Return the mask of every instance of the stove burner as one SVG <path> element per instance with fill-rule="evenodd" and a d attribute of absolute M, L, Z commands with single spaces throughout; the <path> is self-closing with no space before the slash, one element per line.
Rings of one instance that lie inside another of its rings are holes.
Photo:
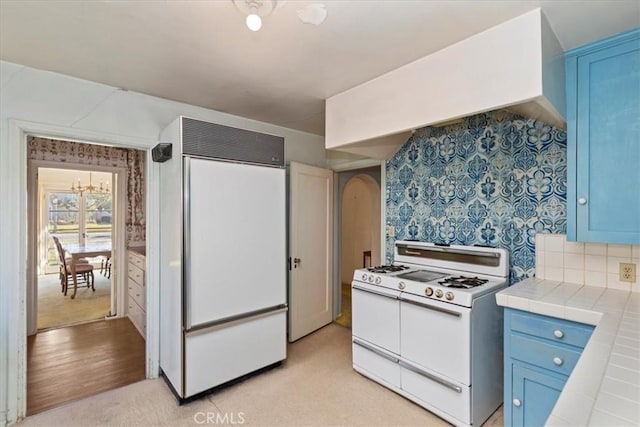
<path fill-rule="evenodd" d="M 441 285 L 452 288 L 461 288 L 466 289 L 482 285 L 489 281 L 486 279 L 481 279 L 477 277 L 470 278 L 470 277 L 459 276 L 457 277 L 450 277 L 442 281 L 437 282 Z"/>
<path fill-rule="evenodd" d="M 368 268 L 366 269 L 370 272 L 375 273 L 391 273 L 401 271 L 409 268 L 408 266 L 400 265 L 382 265 L 380 266 L 376 266 Z"/>

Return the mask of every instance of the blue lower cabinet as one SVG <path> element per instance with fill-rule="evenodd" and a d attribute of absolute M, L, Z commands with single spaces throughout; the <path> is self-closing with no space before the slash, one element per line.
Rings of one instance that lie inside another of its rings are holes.
<path fill-rule="evenodd" d="M 512 398 L 511 402 L 505 402 L 505 407 L 510 404 L 511 410 L 511 426 L 528 427 L 543 426 L 552 410 L 566 381 L 566 377 L 562 378 L 552 376 L 517 364 L 512 364 Z M 505 426 L 507 424 L 505 416 Z"/>
<path fill-rule="evenodd" d="M 506 308 L 504 318 L 505 325 L 504 342 L 505 349 L 504 354 L 504 420 L 505 426 L 523 426 L 530 427 L 543 426 L 551 412 L 571 372 L 575 366 L 593 330 L 592 326 L 546 316 Z"/>

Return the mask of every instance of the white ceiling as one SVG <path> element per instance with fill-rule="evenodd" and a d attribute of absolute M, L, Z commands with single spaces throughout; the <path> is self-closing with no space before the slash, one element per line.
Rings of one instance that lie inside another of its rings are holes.
<path fill-rule="evenodd" d="M 640 25 L 640 0 L 578 1 L 574 0 L 530 1 L 501 0 L 451 1 L 408 1 L 324 0 L 329 16 L 322 26 L 305 25 L 297 19 L 296 11 L 311 1 L 286 1 L 264 21 L 262 30 L 254 34 L 245 27 L 244 18 L 229 0 L 199 1 L 31 1 L 0 0 L 0 59 L 55 72 L 322 135 L 324 131 L 324 99 L 537 7 L 543 8 L 563 47 L 567 49 Z M 500 60 L 497 53 L 487 61 Z"/>

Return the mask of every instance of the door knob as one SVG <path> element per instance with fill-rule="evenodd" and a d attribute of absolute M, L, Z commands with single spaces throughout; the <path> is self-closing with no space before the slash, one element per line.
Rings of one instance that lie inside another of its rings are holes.
<path fill-rule="evenodd" d="M 559 330 L 555 330 L 554 332 L 554 336 L 557 338 L 563 338 L 564 334 L 563 331 Z"/>
<path fill-rule="evenodd" d="M 558 357 L 554 357 L 553 359 L 553 363 L 558 366 L 561 366 L 563 364 L 563 360 L 562 359 Z"/>
<path fill-rule="evenodd" d="M 521 406 L 521 401 L 519 399 L 515 398 L 514 398 L 512 402 L 514 406 L 519 407 Z"/>
<path fill-rule="evenodd" d="M 581 198 L 578 198 L 578 204 L 581 205 L 586 205 L 587 203 L 587 198 L 583 197 L 579 197 Z"/>
<path fill-rule="evenodd" d="M 294 258 L 294 268 L 297 268 L 301 262 L 301 259 L 299 258 Z"/>

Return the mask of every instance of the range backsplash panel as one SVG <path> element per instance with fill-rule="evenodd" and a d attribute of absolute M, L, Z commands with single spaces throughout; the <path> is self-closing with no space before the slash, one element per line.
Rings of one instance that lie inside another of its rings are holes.
<path fill-rule="evenodd" d="M 566 233 L 566 132 L 543 123 L 504 111 L 496 111 L 466 118 L 462 123 L 439 128 L 428 127 L 417 130 L 407 142 L 386 164 L 386 262 L 393 260 L 393 241 L 404 239 L 468 245 L 476 244 L 509 249 L 512 282 L 533 275 L 535 270 L 535 233 Z M 389 226 L 394 227 L 394 238 L 389 235 Z"/>

